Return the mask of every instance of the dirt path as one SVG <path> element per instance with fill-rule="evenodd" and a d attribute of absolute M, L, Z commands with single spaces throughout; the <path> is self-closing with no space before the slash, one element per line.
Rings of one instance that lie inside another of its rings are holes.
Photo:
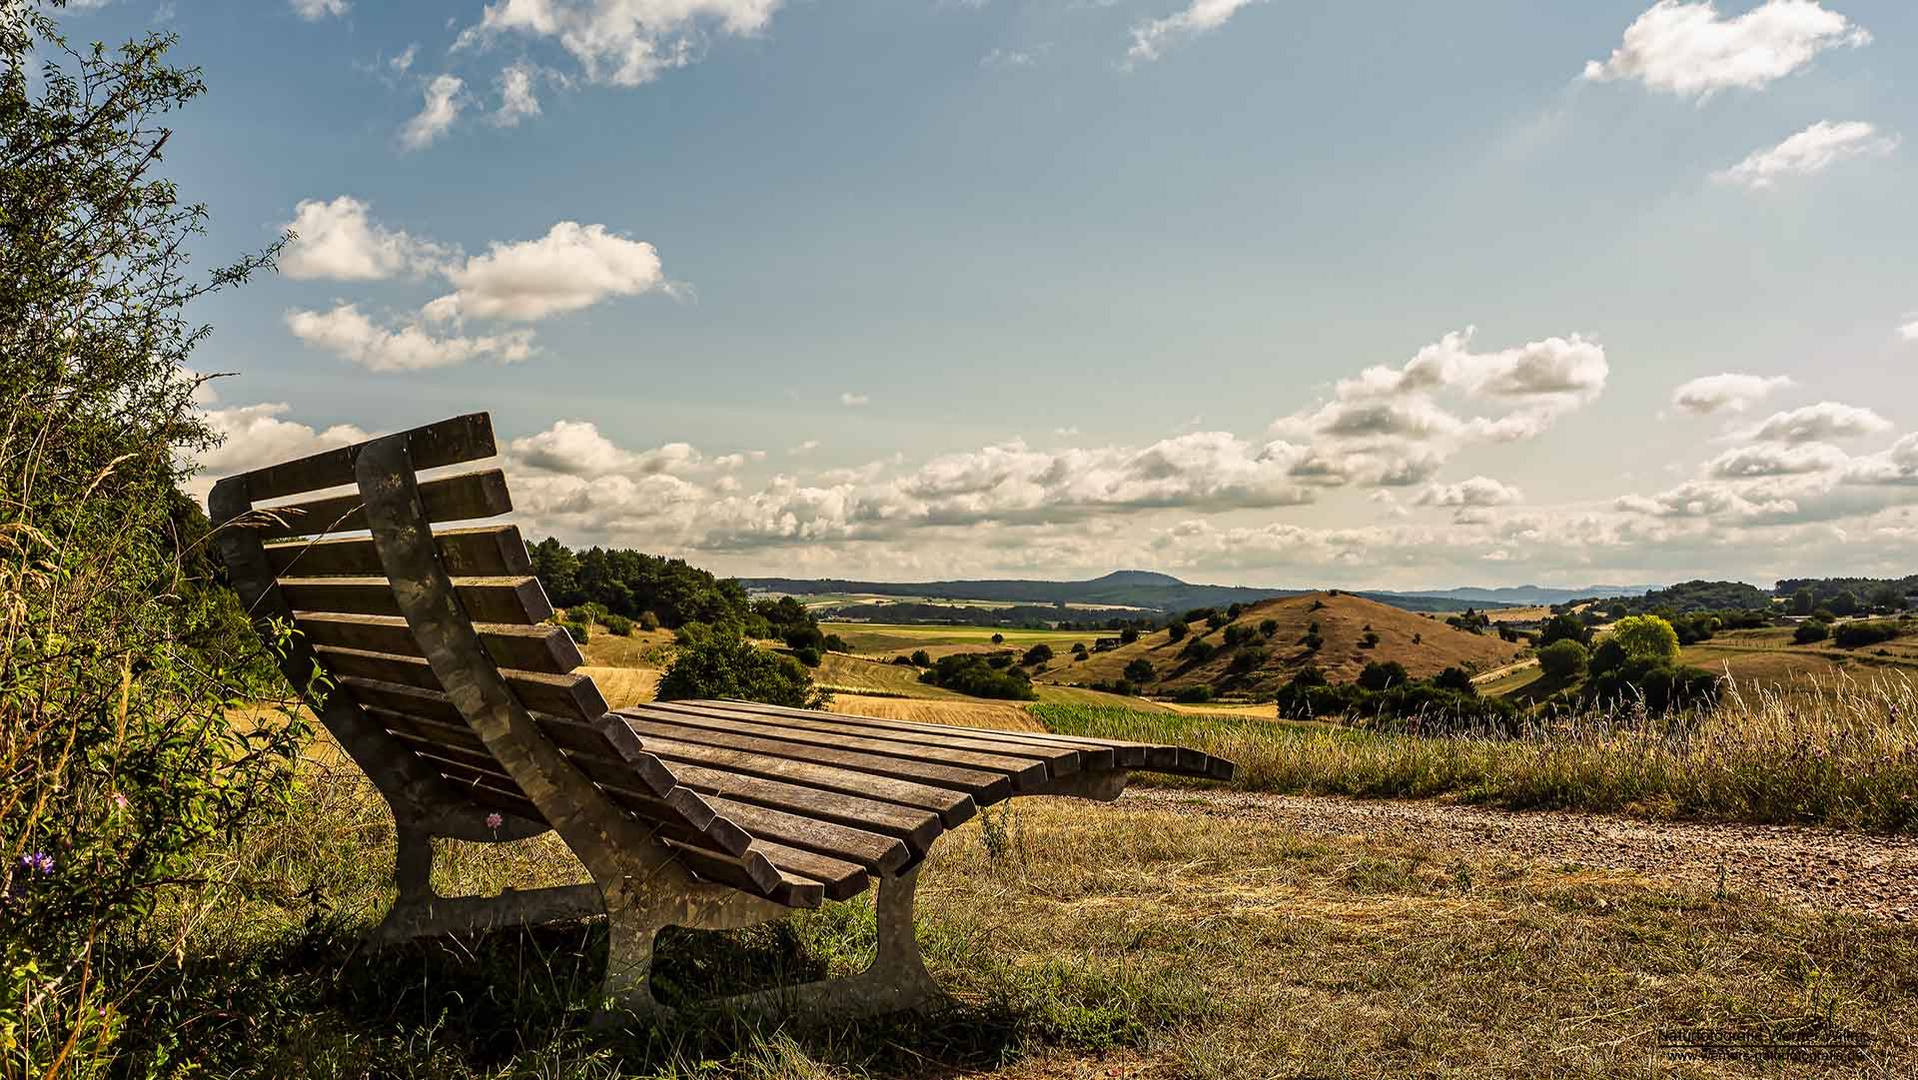
<path fill-rule="evenodd" d="M 1442 850 L 1511 855 L 1559 865 L 1569 864 L 1637 873 L 1649 879 L 1711 890 L 1723 880 L 1727 889 L 1760 893 L 1817 909 L 1842 910 L 1905 921 L 1918 920 L 1918 838 L 1874 836 L 1798 827 L 1659 823 L 1598 815 L 1556 812 L 1515 813 L 1432 801 L 1360 801 L 1341 798 L 1135 787 L 1125 794 L 1125 802 L 1160 809 L 1263 821 L 1311 835 L 1366 836 Z"/>

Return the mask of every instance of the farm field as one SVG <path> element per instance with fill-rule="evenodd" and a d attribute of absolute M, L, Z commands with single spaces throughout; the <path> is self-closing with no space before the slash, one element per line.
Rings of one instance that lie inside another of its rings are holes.
<path fill-rule="evenodd" d="M 998 610 L 1018 606 L 1033 606 L 1028 602 L 1023 603 L 1014 601 L 845 592 L 825 593 L 791 594 L 807 608 L 815 611 L 853 604 L 918 604 L 955 609 L 955 615 L 961 615 L 967 610 Z M 1141 611 L 1145 609 L 1124 605 L 1069 602 L 1064 605 L 1066 610 L 1089 612 L 1114 612 Z M 752 595 L 756 598 L 761 596 L 777 598 L 790 594 L 769 591 Z"/>
<path fill-rule="evenodd" d="M 993 634 L 1004 634 L 1004 647 L 1025 648 L 1043 641 L 1057 649 L 1063 646 L 1068 649 L 1074 641 L 1090 641 L 1101 634 L 1093 631 L 1032 630 L 969 626 L 867 623 L 821 621 L 820 628 L 827 633 L 839 635 L 858 652 L 891 654 L 936 645 L 981 645 L 990 647 Z"/>
<path fill-rule="evenodd" d="M 1863 682 L 1885 676 L 1918 678 L 1918 638 L 1908 637 L 1865 648 L 1845 649 L 1826 642 L 1804 645 L 1794 644 L 1790 627 L 1770 627 L 1762 629 L 1722 632 L 1710 640 L 1682 649 L 1681 661 L 1733 679 L 1740 683 L 1772 690 L 1784 690 L 1840 674 Z"/>

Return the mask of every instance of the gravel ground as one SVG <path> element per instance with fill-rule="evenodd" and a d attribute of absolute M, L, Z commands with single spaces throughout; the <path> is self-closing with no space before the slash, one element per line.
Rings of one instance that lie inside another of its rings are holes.
<path fill-rule="evenodd" d="M 1785 902 L 1823 910 L 1840 910 L 1903 921 L 1918 920 L 1918 838 L 1870 835 L 1800 827 L 1666 823 L 1566 812 L 1508 812 L 1434 801 L 1361 800 L 1239 792 L 1133 788 L 1123 796 L 1127 804 L 1267 822 L 1310 835 L 1369 837 L 1435 849 L 1520 857 L 1559 866 L 1566 864 L 1634 873 L 1651 880 L 1708 889 L 1723 885 L 1733 891 L 1762 893 Z"/>

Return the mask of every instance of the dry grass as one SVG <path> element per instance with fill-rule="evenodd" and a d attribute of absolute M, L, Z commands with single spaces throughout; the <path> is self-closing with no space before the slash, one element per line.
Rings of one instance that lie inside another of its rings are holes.
<path fill-rule="evenodd" d="M 845 654 L 827 653 L 814 673 L 815 680 L 819 685 L 836 693 L 860 694 L 946 701 L 977 701 L 949 690 L 918 682 L 920 669 L 883 660 Z"/>
<path fill-rule="evenodd" d="M 866 696 L 840 692 L 836 694 L 830 707 L 833 712 L 876 718 L 1019 731 L 1043 731 L 1024 705 L 976 700 L 933 700 Z"/>
<path fill-rule="evenodd" d="M 859 652 L 893 655 L 935 645 L 991 645 L 991 637 L 996 634 L 1004 638 L 1003 648 L 1025 648 L 1040 642 L 1067 649 L 1077 640 L 1089 641 L 1099 635 L 1085 631 L 1034 630 L 961 625 L 861 623 L 821 621 L 820 628 L 825 632 L 839 635 Z"/>

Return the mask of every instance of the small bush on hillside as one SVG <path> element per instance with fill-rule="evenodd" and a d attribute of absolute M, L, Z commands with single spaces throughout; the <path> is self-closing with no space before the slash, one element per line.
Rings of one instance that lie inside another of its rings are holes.
<path fill-rule="evenodd" d="M 1471 674 L 1461 667 L 1451 666 L 1444 669 L 1432 679 L 1433 685 L 1439 688 L 1473 696 L 1477 696 L 1477 689 L 1472 680 Z"/>
<path fill-rule="evenodd" d="M 1718 678 L 1708 671 L 1640 657 L 1628 657 L 1621 665 L 1604 673 L 1591 676 L 1578 695 L 1582 700 L 1606 706 L 1642 706 L 1646 711 L 1657 714 L 1712 705 L 1717 699 Z"/>
<path fill-rule="evenodd" d="M 1189 704 L 1201 704 L 1211 701 L 1214 693 L 1209 685 L 1200 684 L 1183 688 L 1176 692 L 1174 696 L 1174 702 Z"/>
<path fill-rule="evenodd" d="M 615 636 L 628 637 L 632 634 L 634 627 L 633 621 L 627 617 L 609 614 L 602 620 L 609 632 Z"/>
<path fill-rule="evenodd" d="M 648 632 L 657 631 L 660 627 L 660 621 L 658 615 L 650 609 L 640 612 L 637 622 L 641 630 Z"/>
<path fill-rule="evenodd" d="M 793 657 L 808 668 L 817 668 L 823 660 L 823 656 L 819 649 L 809 644 L 793 650 Z"/>
<path fill-rule="evenodd" d="M 913 661 L 907 656 L 903 655 L 899 655 L 894 657 L 891 663 L 898 666 L 914 666 Z"/>
<path fill-rule="evenodd" d="M 1214 611 L 1206 617 L 1206 623 L 1209 629 L 1218 629 L 1226 625 L 1230 620 L 1226 614 Z"/>
<path fill-rule="evenodd" d="M 824 651 L 836 653 L 849 654 L 853 651 L 850 645 L 842 638 L 835 634 L 826 634 L 823 640 Z"/>
<path fill-rule="evenodd" d="M 1570 614 L 1556 614 L 1546 621 L 1539 634 L 1538 643 L 1541 648 L 1549 646 L 1558 641 L 1567 640 L 1583 645 L 1589 644 L 1591 637 L 1591 630 L 1580 618 Z"/>
<path fill-rule="evenodd" d="M 590 629 L 588 624 L 583 621 L 569 621 L 562 624 L 574 642 L 580 644 L 588 643 L 590 636 Z"/>
<path fill-rule="evenodd" d="M 1038 643 L 1029 648 L 1024 655 L 1021 662 L 1027 666 L 1040 665 L 1048 662 L 1054 658 L 1054 651 L 1047 643 Z"/>
<path fill-rule="evenodd" d="M 1003 634 L 994 632 L 990 638 L 991 643 L 995 645 L 1004 644 L 1005 638 Z"/>
<path fill-rule="evenodd" d="M 1135 627 L 1128 626 L 1121 630 L 1120 639 L 1122 644 L 1131 644 L 1137 641 L 1140 636 L 1139 630 Z"/>
<path fill-rule="evenodd" d="M 1275 636 L 1281 626 L 1275 618 L 1266 618 L 1261 621 L 1259 625 L 1259 632 L 1262 637 L 1269 639 Z"/>
<path fill-rule="evenodd" d="M 1187 624 L 1207 620 L 1215 614 L 1215 609 L 1209 607 L 1193 608 L 1186 612 L 1180 621 Z"/>
<path fill-rule="evenodd" d="M 1234 674 L 1245 674 L 1256 670 L 1262 666 L 1269 657 L 1267 650 L 1256 648 L 1247 648 L 1235 655 L 1229 667 L 1230 671 Z"/>
<path fill-rule="evenodd" d="M 1072 654 L 1076 657 L 1082 658 L 1089 654 L 1085 642 L 1075 642 L 1071 649 Z"/>
<path fill-rule="evenodd" d="M 1315 653 L 1323 648 L 1324 637 L 1315 630 L 1307 633 L 1301 640 L 1301 644 L 1309 651 Z"/>
<path fill-rule="evenodd" d="M 1367 664 L 1359 676 L 1357 683 L 1363 689 L 1376 692 L 1386 690 L 1393 686 L 1407 684 L 1410 680 L 1409 674 L 1402 664 L 1395 661 L 1389 661 L 1382 663 L 1374 661 Z"/>
<path fill-rule="evenodd" d="M 910 658 L 912 664 L 919 667 L 929 667 L 932 663 L 931 659 L 926 651 L 922 649 L 913 651 Z"/>
<path fill-rule="evenodd" d="M 1656 615 L 1635 615 L 1620 619 L 1613 626 L 1607 640 L 1617 643 L 1628 659 L 1656 664 L 1671 664 L 1677 660 L 1679 653 L 1679 642 L 1677 634 L 1670 622 Z"/>
<path fill-rule="evenodd" d="M 1188 630 L 1186 623 L 1175 620 L 1167 625 L 1166 630 L 1170 641 L 1175 643 L 1186 637 Z"/>
<path fill-rule="evenodd" d="M 1138 658 L 1129 662 L 1124 670 L 1124 676 L 1129 681 L 1142 684 L 1154 681 L 1156 674 L 1155 666 L 1148 659 Z"/>
<path fill-rule="evenodd" d="M 1538 650 L 1538 659 L 1541 670 L 1546 677 L 1562 681 L 1569 681 L 1582 677 L 1586 672 L 1590 658 L 1590 651 L 1577 640 L 1572 638 L 1561 638 Z"/>
<path fill-rule="evenodd" d="M 816 688 L 810 674 L 796 660 L 760 648 L 736 634 L 710 632 L 697 635 L 694 644 L 682 646 L 660 682 L 656 699 L 663 701 L 689 699 L 732 698 L 800 708 L 823 708 L 830 700 L 830 694 Z"/>
<path fill-rule="evenodd" d="M 1233 624 L 1225 627 L 1222 637 L 1223 645 L 1228 648 L 1235 647 L 1252 638 L 1255 632 L 1253 628 L 1240 624 Z"/>
<path fill-rule="evenodd" d="M 1361 639 L 1359 646 L 1364 649 L 1375 649 L 1381 640 L 1380 635 L 1373 631 L 1367 630 Z"/>
<path fill-rule="evenodd" d="M 920 677 L 921 682 L 977 697 L 1013 700 L 1037 700 L 1029 677 L 1021 668 L 1006 666 L 994 667 L 988 658 L 975 654 L 957 654 L 943 657 Z"/>
<path fill-rule="evenodd" d="M 1808 644 L 1827 640 L 1831 635 L 1831 630 L 1828 624 L 1815 620 L 1809 620 L 1799 625 L 1794 632 L 1793 639 L 1796 644 Z"/>
<path fill-rule="evenodd" d="M 1213 645 L 1200 639 L 1193 639 L 1180 652 L 1181 657 L 1195 664 L 1202 664 L 1210 660 L 1216 651 Z"/>
<path fill-rule="evenodd" d="M 1842 623 L 1833 628 L 1833 639 L 1837 645 L 1847 648 L 1855 648 L 1876 644 L 1894 639 L 1903 633 L 1904 629 L 1898 622 L 1882 621 L 1861 621 Z"/>

